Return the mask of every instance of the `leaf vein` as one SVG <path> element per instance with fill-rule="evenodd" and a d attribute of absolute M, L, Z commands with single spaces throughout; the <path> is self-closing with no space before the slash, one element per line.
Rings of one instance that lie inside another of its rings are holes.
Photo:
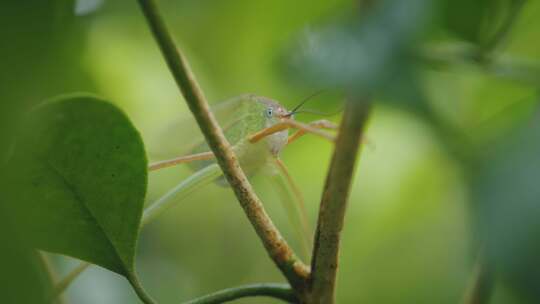
<path fill-rule="evenodd" d="M 89 216 L 104 236 L 106 240 L 112 248 L 114 253 L 124 269 L 122 270 L 128 272 L 128 268 L 125 264 L 121 257 L 121 256 L 116 247 L 112 241 L 110 237 L 95 215 L 92 213 L 91 209 L 87 206 L 85 201 L 79 193 L 74 185 L 72 185 L 59 169 L 54 166 L 51 162 L 47 160 L 46 163 L 49 168 L 58 176 L 59 176 L 64 184 L 70 191 L 74 196 L 76 200 L 80 202 L 83 208 L 82 208 Z"/>

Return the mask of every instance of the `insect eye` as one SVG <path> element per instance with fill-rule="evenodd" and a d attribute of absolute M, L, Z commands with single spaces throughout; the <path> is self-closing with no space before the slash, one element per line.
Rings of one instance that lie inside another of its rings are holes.
<path fill-rule="evenodd" d="M 273 113 L 273 109 L 271 108 L 267 108 L 266 111 L 266 113 L 265 113 L 268 118 L 272 117 Z"/>

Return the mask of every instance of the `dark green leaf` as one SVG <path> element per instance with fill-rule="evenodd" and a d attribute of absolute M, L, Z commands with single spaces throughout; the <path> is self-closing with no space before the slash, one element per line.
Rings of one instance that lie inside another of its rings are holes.
<path fill-rule="evenodd" d="M 416 73 L 414 61 L 413 46 L 426 27 L 431 15 L 431 7 L 429 1 L 422 0 L 404 1 L 395 1 L 387 0 L 379 2 L 366 16 L 324 27 L 304 34 L 297 45 L 289 53 L 287 75 L 299 76 L 302 82 L 317 86 L 328 87 L 345 87 L 348 91 L 381 95 L 383 101 L 394 101 L 397 97 L 402 102 L 422 107 L 422 97 L 416 83 Z"/>
<path fill-rule="evenodd" d="M 537 303 L 540 298 L 540 290 L 538 286 L 540 279 L 540 267 L 537 261 L 540 254 L 540 188 L 538 184 L 540 177 L 540 121 L 538 115 L 534 115 L 531 120 L 504 137 L 503 143 L 498 146 L 490 145 L 487 160 L 477 178 L 475 186 L 476 213 L 480 236 L 485 243 L 487 256 L 511 286 Z"/>
<path fill-rule="evenodd" d="M 0 293 L 3 303 L 40 304 L 51 303 L 49 298 L 52 291 L 52 285 L 46 271 L 45 266 L 35 250 L 26 246 L 9 222 L 3 204 L 0 208 L 0 244 L 2 244 L 0 252 Z"/>
<path fill-rule="evenodd" d="M 450 31 L 456 34 L 463 39 L 476 44 L 485 45 L 493 38 L 495 33 L 501 28 L 506 18 L 510 18 L 515 5 L 521 5 L 517 2 L 524 2 L 521 0 L 477 0 L 473 1 L 465 0 L 445 0 L 442 9 L 446 26 Z"/>
<path fill-rule="evenodd" d="M 12 127 L 19 121 L 22 114 L 32 106 L 50 96 L 54 96 L 70 90 L 94 90 L 93 84 L 85 67 L 82 63 L 81 56 L 87 52 L 86 44 L 87 40 L 88 18 L 81 18 L 74 15 L 74 0 L 27 0 L 23 1 L 11 0 L 0 1 L 0 36 L 4 41 L 0 49 L 0 54 L 2 71 L 0 75 L 0 142 L 0 162 L 5 161 L 5 151 L 13 137 Z"/>
<path fill-rule="evenodd" d="M 125 115 L 113 105 L 93 97 L 64 97 L 56 101 L 47 103 L 33 110 L 24 121 L 9 168 L 7 199 L 18 222 L 23 227 L 38 248 L 72 256 L 94 263 L 121 274 L 125 275 L 132 271 L 135 251 L 147 182 L 147 162 L 143 144 L 139 134 Z"/>

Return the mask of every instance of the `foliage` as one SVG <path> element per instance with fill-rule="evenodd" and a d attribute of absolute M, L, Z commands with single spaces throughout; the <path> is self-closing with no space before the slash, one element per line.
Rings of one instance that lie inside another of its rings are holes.
<path fill-rule="evenodd" d="M 9 245 L 2 248 L 0 255 L 0 266 L 2 270 L 0 273 L 0 283 L 2 287 L 2 298 L 5 303 L 41 304 L 50 303 L 50 299 L 52 292 L 53 283 L 48 275 L 44 264 L 38 253 L 32 250 L 23 240 L 24 239 L 14 227 L 12 218 L 8 218 L 6 210 L 2 210 L 0 225 L 0 243 Z"/>
<path fill-rule="evenodd" d="M 540 227 L 537 220 L 540 213 L 538 205 L 539 190 L 536 177 L 540 170 L 538 156 L 540 152 L 540 131 L 537 108 L 533 115 L 506 134 L 507 139 L 496 144 L 487 152 L 482 164 L 483 166 L 475 180 L 475 196 L 477 204 L 475 211 L 480 238 L 485 241 L 485 249 L 489 264 L 495 265 L 506 281 L 532 303 L 540 297 L 536 283 L 540 278 L 540 269 L 534 261 L 538 255 L 540 248 L 539 240 L 535 237 L 540 231 Z"/>
<path fill-rule="evenodd" d="M 117 109 L 108 103 L 92 97 L 79 97 L 73 96 L 41 105 L 26 116 L 7 170 L 11 173 L 6 182 L 11 186 L 5 197 L 7 201 L 14 202 L 10 211 L 39 248 L 72 256 L 94 263 L 124 275 L 132 272 L 137 238 L 147 184 L 145 150 L 138 133 L 124 115 Z"/>
<path fill-rule="evenodd" d="M 536 287 L 540 274 L 535 258 L 539 254 L 538 158 L 540 154 L 537 110 L 540 81 L 538 30 L 540 5 L 530 0 L 357 1 L 310 1 L 262 3 L 238 0 L 226 4 L 215 1 L 159 1 L 175 34 L 212 101 L 249 91 L 280 97 L 291 107 L 301 95 L 319 89 L 342 90 L 352 96 L 369 95 L 375 106 L 362 167 L 352 190 L 349 218 L 345 229 L 338 299 L 344 302 L 411 303 L 451 303 L 460 300 L 467 278 L 470 252 L 481 248 L 490 268 L 496 272 L 493 303 L 536 303 L 540 298 Z M 164 298 L 177 300 L 177 287 L 183 299 L 211 290 L 254 279 L 279 278 L 265 262 L 246 223 L 238 220 L 235 206 L 220 201 L 233 200 L 229 193 L 214 185 L 186 200 L 185 208 L 139 236 L 139 230 L 147 189 L 147 163 L 144 142 L 155 137 L 155 130 L 186 109 L 177 107 L 177 93 L 137 8 L 132 3 L 89 1 L 6 1 L 0 5 L 1 31 L 7 42 L 0 50 L 3 71 L 0 75 L 1 206 L 0 253 L 0 290 L 6 303 L 44 303 L 52 293 L 51 281 L 36 249 L 57 253 L 86 261 L 127 277 L 140 293 L 134 269 L 137 244 L 141 237 L 142 271 L 160 269 L 168 279 L 147 278 L 150 286 Z M 328 159 L 329 148 L 307 140 L 284 155 L 309 202 L 318 202 L 323 179 L 320 159 Z M 181 168 L 150 179 L 148 201 L 175 185 L 186 173 Z M 285 236 L 291 235 L 279 210 L 270 203 L 276 198 L 264 191 L 261 199 Z M 324 110 L 338 107 L 339 99 L 324 93 L 309 103 Z M 100 93 L 110 101 L 86 95 L 70 95 L 42 102 L 61 93 L 80 90 Z M 231 256 L 242 255 L 223 266 L 223 255 Z M 359 277 L 360 288 L 347 283 Z M 310 203 L 312 220 L 318 206 Z M 469 211 L 472 231 L 466 229 Z"/>

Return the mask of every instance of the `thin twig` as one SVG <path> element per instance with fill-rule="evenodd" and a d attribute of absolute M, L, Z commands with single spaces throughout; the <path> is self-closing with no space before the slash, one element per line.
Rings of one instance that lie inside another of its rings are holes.
<path fill-rule="evenodd" d="M 475 266 L 472 279 L 467 289 L 463 303 L 464 304 L 488 304 L 490 301 L 494 285 L 492 269 L 491 269 L 483 256 L 483 250 L 481 250 L 478 256 Z"/>
<path fill-rule="evenodd" d="M 92 264 L 91 264 L 87 262 L 82 262 L 69 273 L 59 282 L 55 285 L 53 296 L 53 298 L 60 296 L 75 279 Z"/>
<path fill-rule="evenodd" d="M 299 303 L 292 289 L 287 284 L 267 283 L 262 284 L 258 284 L 246 285 L 222 290 L 187 302 L 184 304 L 212 304 L 223 303 L 246 297 L 266 296 L 282 300 L 289 303 Z"/>
<path fill-rule="evenodd" d="M 297 291 L 304 289 L 309 273 L 309 268 L 299 260 L 270 219 L 263 207 L 262 203 L 255 193 L 245 174 L 240 167 L 239 162 L 216 120 L 210 111 L 209 106 L 184 57 L 176 47 L 174 41 L 169 33 L 154 0 L 139 0 L 140 5 L 155 38 L 174 78 L 199 126 L 227 179 L 241 205 L 271 258 L 285 276 L 293 288 Z"/>
<path fill-rule="evenodd" d="M 368 117 L 369 107 L 367 100 L 348 100 L 338 135 L 320 206 L 312 263 L 312 277 L 310 299 L 312 303 L 334 303 L 334 293 L 336 276 L 338 265 L 338 257 L 341 232 L 343 225 L 347 202 L 362 133 Z"/>
<path fill-rule="evenodd" d="M 48 277 L 51 283 L 54 283 L 57 279 L 58 275 L 53 266 L 49 256 L 44 252 L 40 251 L 39 250 L 38 254 L 42 262 Z M 50 296 L 51 303 L 62 304 L 66 303 L 65 302 L 64 298 L 60 296 L 58 298 L 56 295 L 56 291 L 54 288 L 51 295 Z"/>

